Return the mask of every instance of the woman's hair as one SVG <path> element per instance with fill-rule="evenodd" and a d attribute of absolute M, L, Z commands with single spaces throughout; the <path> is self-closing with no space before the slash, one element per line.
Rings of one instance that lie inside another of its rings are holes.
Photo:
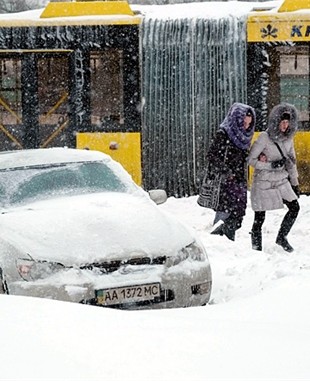
<path fill-rule="evenodd" d="M 281 116 L 280 120 L 282 120 L 280 121 L 286 120 L 290 121 L 290 113 L 288 112 L 284 112 Z"/>

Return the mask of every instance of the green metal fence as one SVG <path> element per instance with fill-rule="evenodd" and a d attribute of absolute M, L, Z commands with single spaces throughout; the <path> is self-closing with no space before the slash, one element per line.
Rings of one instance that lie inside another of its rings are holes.
<path fill-rule="evenodd" d="M 143 182 L 145 189 L 165 188 L 169 196 L 183 197 L 196 194 L 199 181 L 205 165 L 205 155 L 213 135 L 222 121 L 230 105 L 234 102 L 246 102 L 246 18 L 229 18 L 220 19 L 184 19 L 166 20 L 145 18 L 142 24 L 142 64 L 143 128 L 142 133 L 143 155 Z"/>

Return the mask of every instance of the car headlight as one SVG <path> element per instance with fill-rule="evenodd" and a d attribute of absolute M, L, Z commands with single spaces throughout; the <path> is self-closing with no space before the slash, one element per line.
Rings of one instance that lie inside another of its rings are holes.
<path fill-rule="evenodd" d="M 19 274 L 24 280 L 28 281 L 32 281 L 45 278 L 60 270 L 66 267 L 60 263 L 55 262 L 41 261 L 34 261 L 33 259 L 21 258 L 16 261 L 16 266 Z"/>
<path fill-rule="evenodd" d="M 194 241 L 194 242 L 187 246 L 183 248 L 178 252 L 176 256 L 168 257 L 166 261 L 166 266 L 169 267 L 175 266 L 184 261 L 188 259 L 190 259 L 194 261 L 204 261 L 206 260 L 206 256 L 204 251 L 202 247 L 200 246 Z"/>

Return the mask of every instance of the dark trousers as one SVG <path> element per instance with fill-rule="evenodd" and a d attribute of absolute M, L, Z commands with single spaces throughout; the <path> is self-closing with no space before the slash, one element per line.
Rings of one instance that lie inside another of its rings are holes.
<path fill-rule="evenodd" d="M 283 202 L 288 208 L 289 209 L 284 218 L 281 224 L 279 234 L 286 236 L 289 232 L 295 221 L 298 215 L 300 208 L 299 204 L 297 200 L 292 200 L 294 201 L 290 202 L 283 200 Z M 252 228 L 252 232 L 257 232 L 261 231 L 262 227 L 263 224 L 265 220 L 266 212 L 264 211 L 256 211 Z"/>

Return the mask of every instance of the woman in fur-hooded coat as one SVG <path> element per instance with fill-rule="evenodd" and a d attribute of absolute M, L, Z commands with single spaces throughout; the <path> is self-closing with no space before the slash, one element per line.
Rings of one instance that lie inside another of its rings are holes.
<path fill-rule="evenodd" d="M 213 209 L 217 212 L 221 212 L 225 216 L 224 223 L 214 230 L 211 234 L 226 235 L 230 240 L 234 240 L 235 236 L 235 231 L 240 228 L 246 208 L 247 202 L 247 165 L 246 160 L 253 135 L 255 127 L 255 111 L 251 106 L 240 103 L 234 103 L 230 108 L 226 116 L 214 138 L 207 154 L 207 174 L 204 181 L 211 181 L 217 173 L 221 175 L 220 191 L 218 205 Z"/>
<path fill-rule="evenodd" d="M 254 249 L 261 250 L 261 228 L 265 218 L 265 211 L 283 208 L 284 204 L 288 206 L 289 211 L 283 222 L 286 227 L 281 228 L 276 242 L 282 246 L 287 251 L 292 251 L 292 247 L 287 242 L 286 237 L 296 218 L 299 210 L 297 199 L 299 195 L 298 180 L 298 174 L 296 164 L 296 157 L 293 139 L 298 127 L 297 109 L 294 106 L 286 103 L 282 103 L 274 107 L 270 113 L 268 120 L 268 127 L 266 131 L 262 132 L 252 146 L 248 158 L 248 162 L 254 169 L 254 174 L 251 189 L 251 206 L 255 213 L 255 218 L 252 230 L 252 245 Z M 257 245 L 255 242 L 255 236 L 257 236 Z"/>

